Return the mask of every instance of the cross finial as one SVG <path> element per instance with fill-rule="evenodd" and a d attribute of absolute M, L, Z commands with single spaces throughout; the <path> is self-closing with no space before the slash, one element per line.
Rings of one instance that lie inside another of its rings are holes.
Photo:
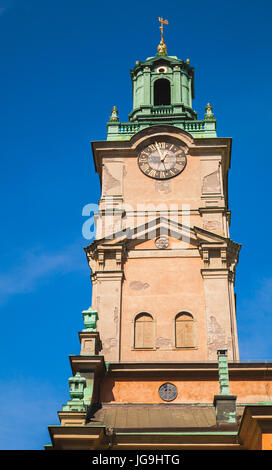
<path fill-rule="evenodd" d="M 159 17 L 158 19 L 161 24 L 160 28 L 161 32 L 161 39 L 164 43 L 163 32 L 163 26 L 164 24 L 168 24 L 168 20 L 167 19 L 163 20 L 163 18 Z"/>
<path fill-rule="evenodd" d="M 168 24 L 168 20 L 166 19 L 164 20 L 163 18 L 159 17 L 158 18 L 159 22 L 161 23 L 160 27 L 161 35 L 161 39 L 160 43 L 158 47 L 158 51 L 159 55 L 167 55 L 167 47 L 164 41 L 163 33 L 163 29 L 164 25 Z"/>

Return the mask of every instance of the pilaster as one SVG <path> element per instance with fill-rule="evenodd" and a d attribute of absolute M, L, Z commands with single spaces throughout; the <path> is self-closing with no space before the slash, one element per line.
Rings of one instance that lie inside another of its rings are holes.
<path fill-rule="evenodd" d="M 217 349 L 227 349 L 231 360 L 238 360 L 238 345 L 236 323 L 236 318 L 234 296 L 234 288 L 235 268 L 238 261 L 238 257 L 240 246 L 228 239 L 221 237 L 221 244 L 218 238 L 218 243 L 200 243 L 200 250 L 203 260 L 203 268 L 201 272 L 203 278 L 204 286 L 206 316 L 207 332 L 207 348 L 208 360 L 215 360 L 217 356 Z"/>
<path fill-rule="evenodd" d="M 92 270 L 92 280 L 95 287 L 93 294 L 92 304 L 99 313 L 99 318 L 97 321 L 97 330 L 100 334 L 101 344 L 101 354 L 105 355 L 105 360 L 110 361 L 120 361 L 120 339 L 121 317 L 121 302 L 123 274 L 122 266 L 123 250 L 123 245 L 113 245 L 105 243 L 101 245 L 94 243 L 85 249 L 89 264 Z"/>

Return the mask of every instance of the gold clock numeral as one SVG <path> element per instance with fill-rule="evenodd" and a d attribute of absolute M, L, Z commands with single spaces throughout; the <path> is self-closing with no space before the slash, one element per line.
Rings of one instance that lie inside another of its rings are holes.
<path fill-rule="evenodd" d="M 148 174 L 149 176 L 154 177 L 156 176 L 157 172 L 156 170 L 152 169 L 151 169 Z"/>
<path fill-rule="evenodd" d="M 156 146 L 152 144 L 148 147 L 148 148 L 152 150 L 152 151 L 156 151 Z"/>
<path fill-rule="evenodd" d="M 159 142 L 158 144 L 159 148 L 164 149 L 166 148 L 166 143 L 164 142 Z"/>
<path fill-rule="evenodd" d="M 177 158 L 176 160 L 176 164 L 177 163 L 183 166 L 184 167 L 186 163 L 186 160 L 184 159 Z"/>
<path fill-rule="evenodd" d="M 178 163 L 176 163 L 175 168 L 177 171 L 182 170 L 184 166 Z"/>
<path fill-rule="evenodd" d="M 185 156 L 180 155 L 176 155 L 176 160 L 183 161 L 187 160 L 186 159 Z"/>
<path fill-rule="evenodd" d="M 149 168 L 149 165 L 146 163 L 142 164 L 141 163 L 141 167 L 142 171 L 146 172 Z"/>

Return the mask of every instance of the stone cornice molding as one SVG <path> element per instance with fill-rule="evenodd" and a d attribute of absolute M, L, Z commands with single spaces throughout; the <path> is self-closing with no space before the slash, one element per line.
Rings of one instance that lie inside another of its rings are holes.
<path fill-rule="evenodd" d="M 220 213 L 225 214 L 223 213 L 228 213 L 228 211 L 226 207 L 224 206 L 215 206 L 217 207 L 212 206 L 210 206 L 205 207 L 200 207 L 198 210 L 198 211 L 201 215 L 206 213 L 210 214 L 211 213 Z"/>
<path fill-rule="evenodd" d="M 146 128 L 133 135 L 129 141 L 95 141 L 91 142 L 94 163 L 96 172 L 99 174 L 101 183 L 102 165 L 102 157 L 117 158 L 122 158 L 137 157 L 139 147 L 152 137 L 161 137 L 165 135 L 180 140 L 181 144 L 186 146 L 189 154 L 192 156 L 203 156 L 208 155 L 212 156 L 222 156 L 222 168 L 223 174 L 227 174 L 230 167 L 231 151 L 231 138 L 193 138 L 191 134 L 179 128 L 172 125 L 161 125 L 157 126 L 153 125 Z"/>
<path fill-rule="evenodd" d="M 89 266 L 92 272 L 93 273 L 99 271 L 120 271 L 122 268 L 122 262 L 124 251 L 124 244 L 107 245 L 106 243 L 99 243 L 99 241 L 94 241 L 92 244 L 84 248 Z M 114 252 L 114 261 L 116 270 L 112 270 L 112 265 L 108 269 L 107 262 L 107 252 L 110 256 Z"/>
<path fill-rule="evenodd" d="M 122 281 L 124 276 L 124 275 L 123 271 L 95 271 L 92 275 L 92 279 L 93 281 L 100 280 L 110 281 L 114 280 L 118 280 Z"/>
<path fill-rule="evenodd" d="M 84 372 L 93 372 L 100 376 L 104 376 L 107 370 L 106 365 L 104 360 L 104 356 L 100 355 L 96 355 L 91 356 L 87 355 L 71 355 L 69 356 L 71 368 L 74 376 L 78 372 L 82 372 L 84 376 Z"/>
<path fill-rule="evenodd" d="M 262 438 L 263 434 L 272 434 L 272 403 L 264 405 L 258 405 L 246 406 L 240 425 L 239 429 L 238 434 L 243 444 L 247 449 L 252 450 L 257 450 L 262 448 Z"/>
<path fill-rule="evenodd" d="M 212 269 L 214 268 L 209 268 L 207 269 L 201 269 L 201 273 L 203 278 L 206 279 L 228 279 L 229 277 L 229 269 L 222 268 Z"/>

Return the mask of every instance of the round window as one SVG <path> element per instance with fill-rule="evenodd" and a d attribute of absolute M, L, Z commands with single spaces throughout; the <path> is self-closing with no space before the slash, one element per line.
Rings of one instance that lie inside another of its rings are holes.
<path fill-rule="evenodd" d="M 167 67 L 163 66 L 162 66 L 157 69 L 157 73 L 167 73 Z"/>
<path fill-rule="evenodd" d="M 157 238 L 155 242 L 156 245 L 158 249 L 164 249 L 168 248 L 169 244 L 169 241 L 167 237 L 166 236 L 162 236 L 162 237 Z"/>
<path fill-rule="evenodd" d="M 168 382 L 163 384 L 159 387 L 159 395 L 163 401 L 173 401 L 177 396 L 178 392 L 177 391 L 177 387 L 173 384 Z"/>

